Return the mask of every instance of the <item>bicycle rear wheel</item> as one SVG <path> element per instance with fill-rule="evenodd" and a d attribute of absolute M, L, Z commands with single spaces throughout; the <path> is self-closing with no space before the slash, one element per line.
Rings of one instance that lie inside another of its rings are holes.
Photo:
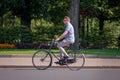
<path fill-rule="evenodd" d="M 44 70 L 50 67 L 52 63 L 52 57 L 50 53 L 46 50 L 38 50 L 37 52 L 33 54 L 32 59 L 32 63 L 35 68 L 39 70 Z"/>
<path fill-rule="evenodd" d="M 70 58 L 68 58 L 66 62 L 66 66 L 71 70 L 79 70 L 84 66 L 85 62 L 85 57 L 83 53 L 79 51 L 76 52 L 70 49 L 66 51 L 68 52 L 66 53 L 68 53 Z"/>

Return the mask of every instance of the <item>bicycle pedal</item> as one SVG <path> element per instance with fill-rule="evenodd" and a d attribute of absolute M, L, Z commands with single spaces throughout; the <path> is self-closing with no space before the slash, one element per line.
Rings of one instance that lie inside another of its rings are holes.
<path fill-rule="evenodd" d="M 59 63 L 59 65 L 66 65 L 66 63 L 62 62 L 63 63 Z"/>
<path fill-rule="evenodd" d="M 61 65 L 66 65 L 66 62 L 60 61 L 58 61 L 54 63 Z"/>
<path fill-rule="evenodd" d="M 75 59 L 67 59 L 67 63 L 74 63 L 75 61 Z"/>

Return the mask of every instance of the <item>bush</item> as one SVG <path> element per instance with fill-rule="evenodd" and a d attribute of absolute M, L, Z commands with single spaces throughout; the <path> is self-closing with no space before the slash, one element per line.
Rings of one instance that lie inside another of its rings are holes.
<path fill-rule="evenodd" d="M 42 44 L 43 43 L 39 44 L 27 43 L 18 43 L 20 44 L 16 44 L 16 48 L 21 49 L 36 49 L 41 48 L 48 49 L 49 47 L 49 45 L 47 43 L 45 44 L 46 43 Z"/>
<path fill-rule="evenodd" d="M 36 26 L 34 29 L 33 34 L 34 38 L 33 36 L 33 41 L 34 43 L 45 42 L 51 41 L 51 39 L 56 37 L 56 36 L 61 34 L 64 30 L 63 28 L 65 27 L 61 26 L 48 26 L 50 27 L 46 26 Z"/>
<path fill-rule="evenodd" d="M 49 49 L 50 48 L 50 44 L 48 42 L 45 42 L 41 43 L 22 43 L 16 44 L 16 48 L 19 49 L 39 49 L 37 48 L 44 49 Z M 51 48 L 56 49 L 58 47 L 55 45 Z"/>
<path fill-rule="evenodd" d="M 19 26 L 10 26 L 0 27 L 0 34 L 1 38 L 0 39 L 0 43 L 12 43 L 16 44 L 17 43 L 22 43 L 20 42 L 25 43 L 27 42 L 28 43 L 32 42 L 32 34 L 28 27 L 23 26 L 19 25 L 21 26 L 17 25 Z"/>
<path fill-rule="evenodd" d="M 17 45 L 16 43 L 16 48 L 19 49 L 34 49 L 39 48 L 39 44 L 26 43 L 18 43 Z"/>
<path fill-rule="evenodd" d="M 109 28 L 105 28 L 102 34 L 103 35 L 99 35 L 98 29 L 92 28 L 91 31 L 85 41 L 86 41 L 85 44 L 88 44 L 89 49 L 90 48 L 95 48 L 93 49 L 97 48 L 101 48 L 99 49 L 104 48 L 112 48 L 110 49 L 115 48 L 119 48 L 117 46 L 118 44 L 116 36 L 113 35 L 115 34 L 113 34 L 111 29 Z"/>

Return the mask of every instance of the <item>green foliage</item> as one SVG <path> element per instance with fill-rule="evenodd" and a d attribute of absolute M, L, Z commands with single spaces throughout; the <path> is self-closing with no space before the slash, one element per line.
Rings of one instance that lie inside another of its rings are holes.
<path fill-rule="evenodd" d="M 70 0 L 0 0 L 0 43 L 36 43 L 48 41 L 57 36 L 61 34 L 64 30 L 63 23 L 62 25 L 64 16 L 69 14 L 69 8 Z M 116 48 L 120 47 L 120 32 L 119 34 L 120 29 L 118 29 L 120 20 L 120 0 L 81 0 L 80 3 L 80 14 L 82 14 L 81 12 L 83 11 L 86 17 L 87 15 L 89 19 L 97 18 L 99 20 L 104 20 L 102 25 L 104 26 L 103 29 L 103 34 L 99 35 L 99 28 L 100 27 L 98 21 L 94 21 L 90 23 L 87 24 L 91 26 L 89 26 L 88 37 L 86 37 L 85 42 L 86 46 L 88 43 L 88 47 L 101 48 Z M 31 21 L 32 19 L 36 19 L 36 23 L 32 24 L 36 26 L 32 26 L 32 27 L 31 31 L 29 26 L 29 28 L 24 26 L 18 26 L 18 25 L 21 21 L 21 16 L 22 18 L 24 23 L 27 20 Z M 9 20 L 11 17 L 12 15 L 15 19 L 17 17 L 18 23 L 14 22 L 15 24 L 14 26 Z M 38 21 L 42 19 L 44 20 L 44 22 Z M 116 21 L 116 22 L 114 23 L 118 25 L 113 25 L 113 22 Z M 98 24 L 93 26 L 92 25 L 89 24 Z M 106 23 L 106 21 L 111 21 L 108 23 Z M 52 25 L 47 24 L 47 23 L 51 23 Z M 36 25 L 36 24 L 37 24 L 41 24 L 40 25 Z M 85 32 L 86 34 L 86 29 Z"/>
<path fill-rule="evenodd" d="M 109 7 L 113 8 L 112 7 L 120 6 L 120 0 L 108 0 L 108 3 Z"/>
<path fill-rule="evenodd" d="M 80 3 L 80 11 L 87 11 L 92 9 L 93 7 L 93 2 L 90 0 L 81 0 Z"/>
<path fill-rule="evenodd" d="M 31 43 L 32 41 L 32 35 L 27 27 L 23 26 L 7 26 L 3 27 L 0 27 L 0 34 L 1 38 L 0 39 L 0 43 L 21 43 L 19 42 L 24 43 Z"/>
<path fill-rule="evenodd" d="M 36 26 L 34 29 L 34 33 L 33 31 L 34 37 L 34 43 L 45 42 L 49 41 L 59 35 L 64 31 L 64 27 L 62 26 L 45 26 L 47 27 L 43 26 Z"/>
<path fill-rule="evenodd" d="M 120 10 L 120 0 L 115 1 L 117 0 L 93 0 L 93 3 L 94 15 L 96 15 L 97 18 L 101 17 L 101 15 L 103 15 L 103 19 L 106 20 L 116 20 L 120 19 L 120 14 L 119 16 Z"/>
<path fill-rule="evenodd" d="M 54 24 L 58 25 L 62 23 L 63 21 L 64 16 L 68 15 L 69 9 L 69 2 L 70 4 L 69 0 L 59 0 L 55 1 L 52 5 L 49 5 L 50 8 L 48 12 L 50 17 L 50 22 L 51 20 Z"/>
<path fill-rule="evenodd" d="M 64 26 L 60 25 L 62 26 L 55 26 L 51 25 L 47 26 L 43 25 L 45 26 L 37 26 L 33 28 L 31 32 L 30 32 L 28 27 L 23 26 L 19 25 L 21 26 L 6 26 L 2 27 L 1 25 L 0 30 L 0 34 L 1 38 L 0 39 L 0 43 L 15 43 L 13 44 L 20 43 L 34 43 L 45 42 L 49 41 L 53 38 L 54 38 L 59 35 L 64 31 Z"/>
<path fill-rule="evenodd" d="M 32 41 L 33 34 L 32 36 L 32 32 L 30 32 L 29 28 L 28 28 L 24 26 L 20 27 L 21 29 L 19 35 L 21 44 L 22 43 L 32 43 L 33 39 Z"/>
<path fill-rule="evenodd" d="M 8 7 L 8 1 L 6 0 L 0 0 L 0 17 L 2 17 L 8 10 L 9 5 Z"/>
<path fill-rule="evenodd" d="M 12 43 L 12 40 L 16 37 L 12 35 L 15 35 L 17 33 L 14 33 L 12 29 L 14 28 L 8 27 L 1 27 L 0 25 L 0 30 L 1 34 L 0 32 L 1 39 L 0 37 L 0 43 Z"/>
<path fill-rule="evenodd" d="M 101 35 L 99 35 L 99 29 L 97 27 L 93 27 L 91 28 L 89 33 L 88 36 L 87 38 L 86 36 L 86 45 L 88 43 L 89 44 L 89 48 L 112 48 L 110 49 L 118 48 L 118 44 L 117 37 L 118 37 L 120 33 L 116 34 L 118 33 L 113 31 L 116 31 L 120 29 L 116 27 L 116 28 L 112 27 L 116 25 L 112 25 L 112 22 L 111 25 L 113 26 L 108 25 L 110 26 L 106 25 L 106 27 L 104 29 L 104 33 Z"/>

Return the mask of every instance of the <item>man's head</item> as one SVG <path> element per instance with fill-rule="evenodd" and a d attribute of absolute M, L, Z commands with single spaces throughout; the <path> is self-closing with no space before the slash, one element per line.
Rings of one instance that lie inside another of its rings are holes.
<path fill-rule="evenodd" d="M 65 16 L 64 19 L 64 23 L 66 24 L 70 22 L 70 18 L 67 16 Z"/>

